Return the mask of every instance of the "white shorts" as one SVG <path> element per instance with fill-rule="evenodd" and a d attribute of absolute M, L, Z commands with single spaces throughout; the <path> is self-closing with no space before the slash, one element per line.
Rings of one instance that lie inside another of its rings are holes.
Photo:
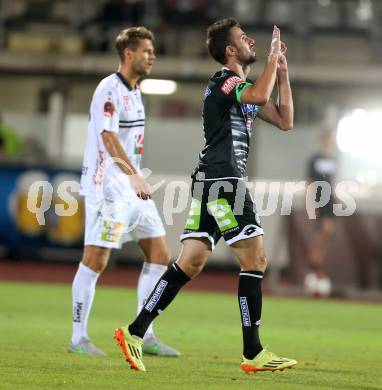
<path fill-rule="evenodd" d="M 165 230 L 157 209 L 153 200 L 142 200 L 137 197 L 133 198 L 121 198 L 113 201 L 104 199 L 99 200 L 88 195 L 85 199 L 85 234 L 84 245 L 91 245 L 109 248 L 121 248 L 124 243 L 130 241 L 138 241 L 145 238 L 151 238 L 165 235 Z"/>

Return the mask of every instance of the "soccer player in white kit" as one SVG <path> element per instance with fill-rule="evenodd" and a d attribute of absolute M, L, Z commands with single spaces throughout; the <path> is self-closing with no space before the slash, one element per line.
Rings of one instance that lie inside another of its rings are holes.
<path fill-rule="evenodd" d="M 68 348 L 68 352 L 92 355 L 107 355 L 92 344 L 88 335 L 87 325 L 95 293 L 95 287 L 99 276 L 108 264 L 112 248 L 120 248 L 124 242 L 133 240 L 137 242 L 146 257 L 139 279 L 137 290 L 139 312 L 156 283 L 167 268 L 170 258 L 170 253 L 165 237 L 165 231 L 160 217 L 150 194 L 150 187 L 142 175 L 140 169 L 140 162 L 143 149 L 145 113 L 138 84 L 140 77 L 150 74 L 155 58 L 152 32 L 144 27 L 133 27 L 121 31 L 117 37 L 115 46 L 120 58 L 118 71 L 103 79 L 96 88 L 91 103 L 87 140 L 82 171 L 80 192 L 85 198 L 85 229 L 84 252 L 72 285 L 73 315 L 72 339 Z M 161 342 L 150 328 L 144 341 L 144 352 L 156 355 L 179 356 L 179 352 Z"/>

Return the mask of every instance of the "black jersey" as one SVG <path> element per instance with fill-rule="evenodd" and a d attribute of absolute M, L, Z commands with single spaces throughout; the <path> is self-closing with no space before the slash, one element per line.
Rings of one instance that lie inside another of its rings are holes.
<path fill-rule="evenodd" d="M 199 162 L 192 176 L 200 180 L 226 177 L 235 178 L 240 178 L 244 176 L 248 157 L 253 124 L 258 112 L 258 107 L 253 104 L 240 104 L 240 97 L 245 88 L 254 83 L 242 79 L 234 72 L 224 67 L 211 77 L 205 90 L 203 112 L 203 122 L 205 145 L 199 156 Z"/>
<path fill-rule="evenodd" d="M 308 177 L 311 182 L 318 181 L 327 182 L 332 187 L 333 177 L 336 173 L 337 167 L 337 160 L 333 157 L 317 154 L 310 159 L 308 169 Z M 332 205 L 334 200 L 332 188 L 330 188 L 330 198 L 328 203 L 325 209 L 321 208 L 320 212 L 322 216 L 330 216 L 333 214 L 333 210 Z M 320 201 L 324 187 L 322 186 L 318 186 L 315 198 L 316 202 Z"/>
<path fill-rule="evenodd" d="M 308 176 L 309 180 L 314 181 L 325 181 L 332 185 L 333 177 L 336 173 L 337 167 L 337 161 L 334 157 L 317 154 L 312 157 L 309 162 L 308 171 Z"/>

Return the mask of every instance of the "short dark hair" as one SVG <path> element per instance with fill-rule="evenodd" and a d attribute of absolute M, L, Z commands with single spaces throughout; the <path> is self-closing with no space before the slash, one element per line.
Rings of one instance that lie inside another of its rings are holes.
<path fill-rule="evenodd" d="M 231 43 L 230 30 L 234 27 L 240 27 L 239 23 L 233 18 L 227 18 L 214 22 L 207 30 L 207 37 L 206 42 L 209 52 L 214 59 L 222 64 L 226 64 L 227 60 L 225 52 L 225 48 Z"/>
<path fill-rule="evenodd" d="M 148 39 L 152 41 L 154 40 L 154 35 L 150 30 L 142 26 L 137 27 L 133 27 L 120 31 L 116 39 L 115 47 L 122 62 L 124 62 L 124 49 L 129 48 L 135 51 L 139 45 L 140 40 L 144 39 Z"/>

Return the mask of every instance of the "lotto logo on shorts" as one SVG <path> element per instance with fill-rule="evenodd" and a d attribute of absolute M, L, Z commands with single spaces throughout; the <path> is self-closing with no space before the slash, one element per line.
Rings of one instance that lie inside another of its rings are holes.
<path fill-rule="evenodd" d="M 167 281 L 163 280 L 162 279 L 156 287 L 155 290 L 148 303 L 146 304 L 145 309 L 149 311 L 150 312 L 152 311 L 158 302 L 162 294 L 168 283 Z"/>
<path fill-rule="evenodd" d="M 242 317 L 243 325 L 245 327 L 249 327 L 251 326 L 251 322 L 249 312 L 247 301 L 246 297 L 240 297 L 240 305 Z"/>
<path fill-rule="evenodd" d="M 221 88 L 221 90 L 224 94 L 229 95 L 232 90 L 234 89 L 238 82 L 243 82 L 240 77 L 236 76 L 232 76 L 225 81 Z"/>
<path fill-rule="evenodd" d="M 119 222 L 108 221 L 104 221 L 102 230 L 101 235 L 101 240 L 109 242 L 115 243 L 119 242 L 120 238 L 124 226 L 125 225 Z"/>
<path fill-rule="evenodd" d="M 255 233 L 257 229 L 256 226 L 252 226 L 254 225 L 250 226 L 245 229 L 243 234 L 246 236 L 250 236 L 254 233 Z"/>

